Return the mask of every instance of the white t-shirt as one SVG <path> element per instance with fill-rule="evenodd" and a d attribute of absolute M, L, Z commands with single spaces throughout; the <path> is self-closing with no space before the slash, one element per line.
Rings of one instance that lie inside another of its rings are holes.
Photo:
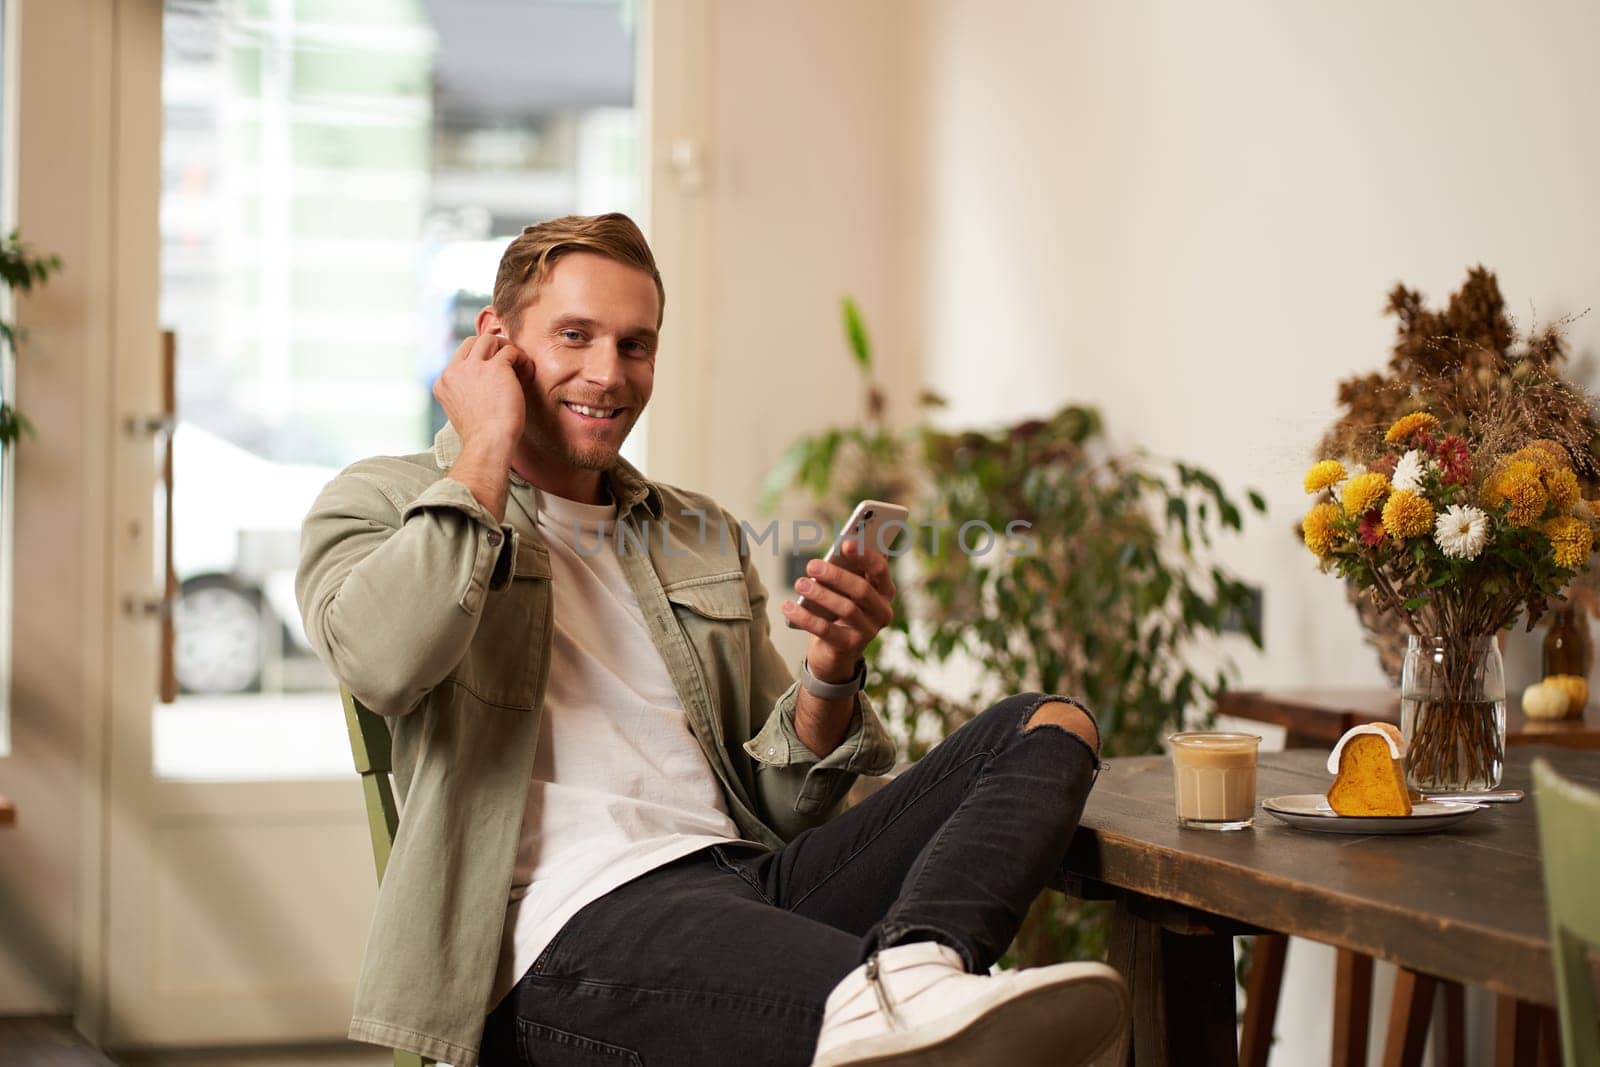
<path fill-rule="evenodd" d="M 614 505 L 588 505 L 535 490 L 535 522 L 549 549 L 553 598 L 553 636 L 536 759 L 520 838 L 491 1006 L 512 988 L 570 916 L 588 903 L 637 876 L 709 844 L 742 839 L 728 813 L 718 780 L 690 729 L 685 711 L 618 560 Z"/>

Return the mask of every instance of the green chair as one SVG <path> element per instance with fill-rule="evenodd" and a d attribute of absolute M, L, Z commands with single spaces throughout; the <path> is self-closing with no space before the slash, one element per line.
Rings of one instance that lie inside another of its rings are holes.
<path fill-rule="evenodd" d="M 1600 947 L 1600 894 L 1595 893 L 1595 879 L 1600 870 L 1600 794 L 1560 776 L 1547 761 L 1539 757 L 1532 765 L 1552 943 L 1564 1064 L 1591 1067 L 1600 1064 L 1600 1017 L 1590 976 L 1588 953 L 1591 946 Z"/>
<path fill-rule="evenodd" d="M 381 716 L 363 706 L 349 691 L 341 687 L 341 695 L 356 769 L 361 777 L 378 882 L 382 882 L 399 824 L 399 814 L 391 783 L 391 738 L 387 724 Z M 435 1061 L 408 1051 L 394 1050 L 394 1067 L 434 1067 Z"/>

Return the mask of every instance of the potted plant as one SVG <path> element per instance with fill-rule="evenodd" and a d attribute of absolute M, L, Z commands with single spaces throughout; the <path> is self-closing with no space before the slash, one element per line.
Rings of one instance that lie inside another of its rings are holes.
<path fill-rule="evenodd" d="M 1067 406 L 1050 417 L 983 431 L 941 432 L 922 422 L 898 432 L 885 424 L 883 393 L 873 378 L 871 348 L 858 310 L 845 300 L 845 330 L 866 389 L 862 419 L 800 439 L 786 451 L 768 479 L 768 506 L 794 496 L 826 523 L 838 522 L 858 498 L 888 499 L 909 505 L 914 517 L 910 551 L 892 561 L 902 598 L 894 620 L 869 651 L 868 691 L 914 760 L 1001 693 L 1033 690 L 1071 693 L 1096 710 L 1106 756 L 1155 753 L 1190 706 L 1210 713 L 1213 699 L 1227 682 L 1228 668 L 1201 669 L 1198 651 L 1235 625 L 1258 647 L 1261 639 L 1251 588 L 1208 556 L 1216 535 L 1242 529 L 1244 508 L 1266 509 L 1258 493 L 1241 506 L 1209 472 L 1107 447 L 1100 415 L 1092 407 Z M 1006 960 L 1026 965 L 1103 954 L 1106 928 L 1105 907 L 1048 893 L 1034 906 Z M 972 551 L 977 532 L 963 544 L 960 532 L 967 523 L 970 531 L 1021 531 L 1033 541 L 1034 551 Z M 951 692 L 927 681 L 928 667 L 960 662 L 979 680 L 969 692 Z M 924 392 L 918 402 L 923 411 L 941 405 L 938 397 Z"/>

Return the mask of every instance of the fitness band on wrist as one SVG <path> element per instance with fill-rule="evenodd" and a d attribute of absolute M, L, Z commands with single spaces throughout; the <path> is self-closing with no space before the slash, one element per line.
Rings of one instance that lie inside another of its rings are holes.
<path fill-rule="evenodd" d="M 807 663 L 803 658 L 800 672 L 799 681 L 802 688 L 821 699 L 830 700 L 842 699 L 851 696 L 865 686 L 866 670 L 864 658 L 857 661 L 855 670 L 851 678 L 841 683 L 828 683 L 816 678 L 810 671 Z"/>

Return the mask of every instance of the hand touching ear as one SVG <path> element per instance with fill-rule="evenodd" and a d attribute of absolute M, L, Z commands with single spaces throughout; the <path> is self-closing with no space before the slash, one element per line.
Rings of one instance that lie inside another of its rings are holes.
<path fill-rule="evenodd" d="M 433 386 L 433 393 L 461 439 L 461 452 L 446 476 L 467 485 L 475 497 L 500 523 L 504 515 L 512 455 L 526 428 L 527 391 L 533 387 L 535 374 L 532 358 L 499 333 L 487 333 L 464 340 Z"/>
<path fill-rule="evenodd" d="M 533 386 L 535 371 L 531 358 L 497 331 L 464 340 L 433 386 L 433 393 L 467 448 L 470 443 L 512 448 L 524 433 L 526 414 L 526 390 Z"/>

